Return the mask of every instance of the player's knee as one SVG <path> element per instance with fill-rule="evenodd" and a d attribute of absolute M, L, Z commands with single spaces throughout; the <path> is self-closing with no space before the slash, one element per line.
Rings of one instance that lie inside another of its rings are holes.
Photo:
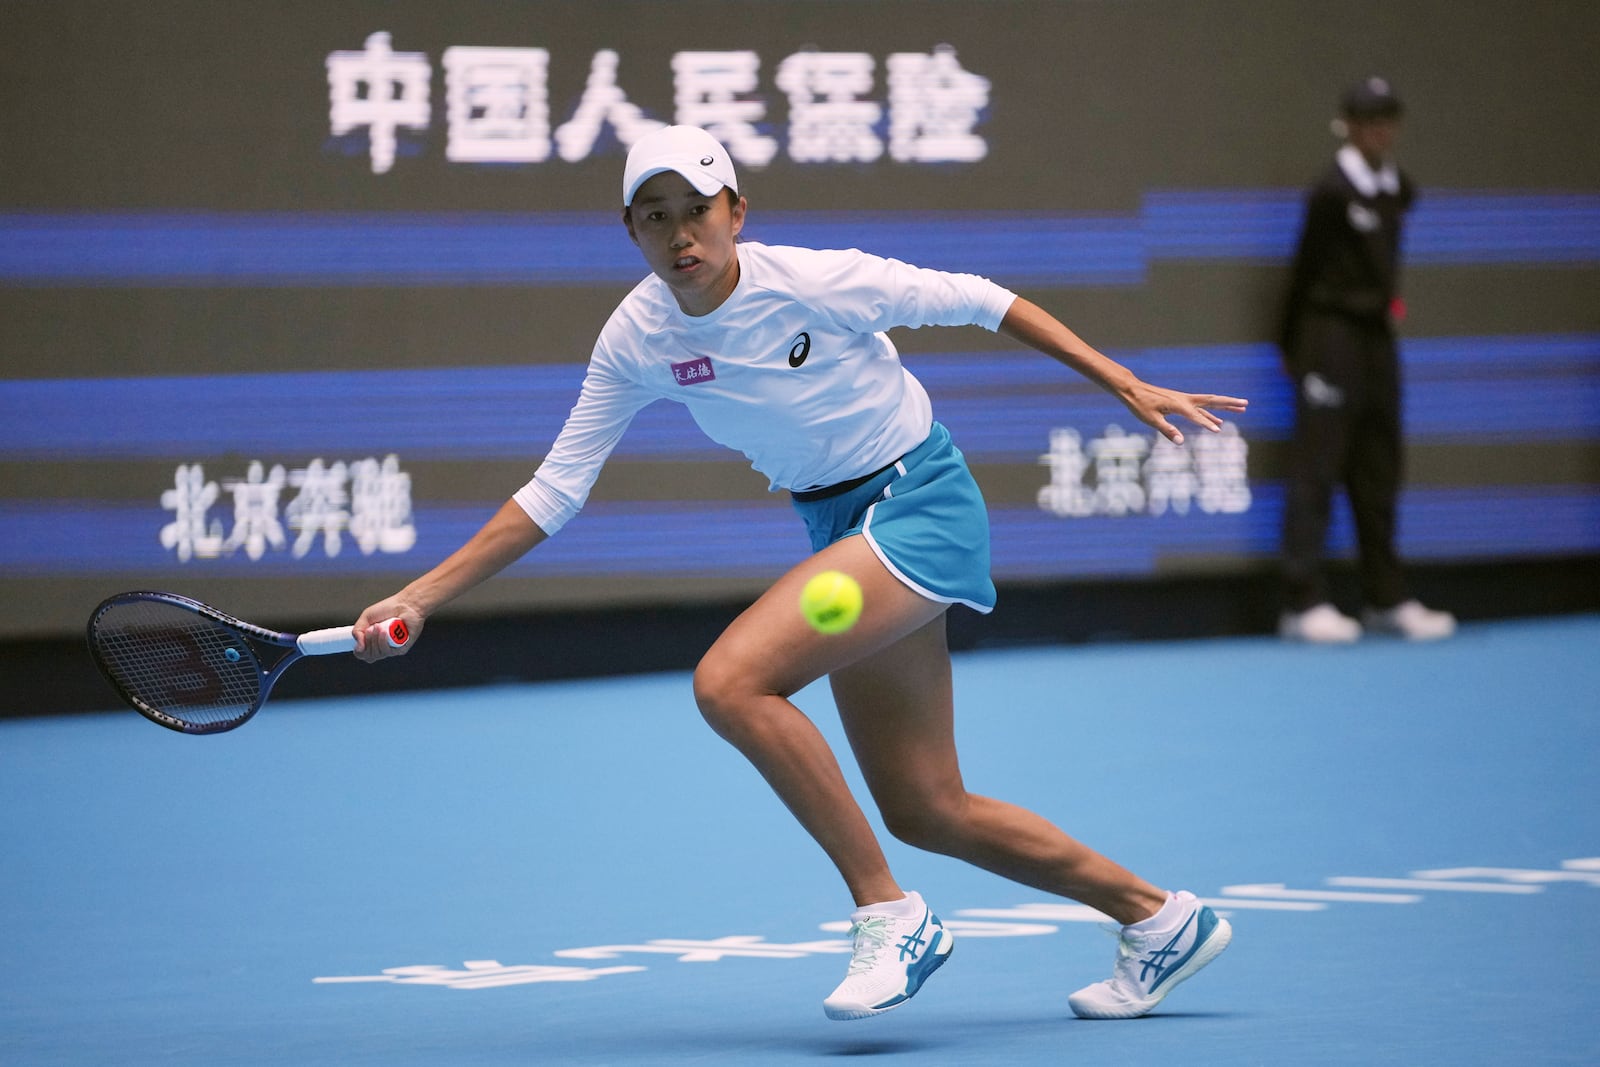
<path fill-rule="evenodd" d="M 757 691 L 747 673 L 726 658 L 711 654 L 702 659 L 693 674 L 693 690 L 696 703 L 704 719 L 720 736 L 732 741 L 749 728 L 750 697 Z"/>
<path fill-rule="evenodd" d="M 880 811 L 886 828 L 896 839 L 914 847 L 928 851 L 944 853 L 955 851 L 965 825 L 965 795 L 957 796 L 940 796 L 934 795 L 914 796 L 904 795 L 887 804 L 880 804 Z"/>

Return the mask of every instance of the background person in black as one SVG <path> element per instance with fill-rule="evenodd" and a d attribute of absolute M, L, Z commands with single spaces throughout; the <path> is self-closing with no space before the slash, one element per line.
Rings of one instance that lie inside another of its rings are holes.
<path fill-rule="evenodd" d="M 1397 500 L 1402 476 L 1401 400 L 1395 321 L 1401 309 L 1397 288 L 1402 221 L 1415 199 L 1414 185 L 1391 158 L 1403 108 L 1386 81 L 1374 76 L 1344 93 L 1337 130 L 1346 138 L 1333 163 L 1312 188 L 1292 272 L 1280 339 L 1287 370 L 1296 383 L 1296 420 L 1283 537 L 1285 604 L 1278 631 L 1284 638 L 1327 643 L 1355 641 L 1365 629 L 1416 639 L 1442 638 L 1454 633 L 1455 619 L 1447 613 L 1430 610 L 1408 595 L 1395 545 Z M 1341 484 L 1348 495 L 1357 533 L 1363 621 L 1346 616 L 1329 602 L 1322 565 L 1333 492 Z"/>

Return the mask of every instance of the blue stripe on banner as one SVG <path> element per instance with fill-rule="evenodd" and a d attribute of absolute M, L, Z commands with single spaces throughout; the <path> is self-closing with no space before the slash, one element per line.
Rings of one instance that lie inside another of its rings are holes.
<path fill-rule="evenodd" d="M 1440 193 L 1426 195 L 1420 200 L 1407 234 L 1406 257 L 1411 264 L 1533 264 L 1594 263 L 1600 246 L 1600 197 L 1589 195 L 1509 195 L 1489 193 Z"/>
<path fill-rule="evenodd" d="M 1155 192 L 1144 195 L 1141 215 L 1151 258 L 1165 260 L 1202 259 L 1246 259 L 1285 260 L 1293 253 L 1302 214 L 1304 196 L 1300 191 L 1274 190 L 1235 190 L 1206 192 Z"/>
<path fill-rule="evenodd" d="M 1406 255 L 1408 263 L 1429 265 L 1593 263 L 1600 259 L 1600 196 L 1589 194 L 1551 194 L 1424 191 L 1406 227 Z M 1280 261 L 1292 256 L 1304 208 L 1303 193 L 1277 190 L 1238 190 L 1205 192 L 1158 192 L 1145 195 L 1141 225 L 1152 260 L 1233 259 Z"/>
<path fill-rule="evenodd" d="M 756 213 L 746 230 L 747 237 L 767 243 L 822 248 L 856 248 L 926 267 L 1003 278 L 1010 285 L 1101 285 L 1136 284 L 1144 280 L 1147 260 L 1141 225 L 1137 219 L 1109 216 L 974 213 L 957 216 L 919 213 L 871 214 L 793 213 Z"/>
<path fill-rule="evenodd" d="M 441 559 L 465 541 L 492 514 L 493 506 L 417 509 L 417 544 L 406 554 L 362 556 L 346 536 L 339 556 L 328 557 L 320 540 L 300 559 L 285 545 L 251 561 L 242 550 L 224 558 L 180 563 L 158 538 L 169 515 L 157 506 L 117 506 L 76 502 L 11 502 L 0 514 L 0 561 L 8 577 L 129 572 L 163 576 L 298 577 L 401 572 L 412 573 Z M 511 568 L 511 574 L 614 577 L 625 574 L 775 576 L 809 553 L 802 526 L 788 505 L 770 502 L 593 503 L 560 534 Z M 1283 495 L 1280 482 L 1255 482 L 1248 513 L 1076 518 L 1058 518 L 1028 507 L 992 507 L 994 574 L 1001 579 L 1148 574 L 1167 560 L 1260 561 L 1277 555 Z M 1587 553 L 1600 548 L 1600 486 L 1409 488 L 1402 497 L 1400 549 L 1407 558 L 1438 560 Z M 1338 508 L 1330 534 L 1330 553 L 1349 554 L 1355 540 L 1346 508 Z"/>
<path fill-rule="evenodd" d="M 21 282 L 157 285 L 307 285 L 597 284 L 639 280 L 640 257 L 614 215 L 391 214 L 245 214 L 154 212 L 136 214 L 20 214 L 0 216 L 0 278 Z"/>
<path fill-rule="evenodd" d="M 614 215 L 598 213 L 207 213 L 159 211 L 139 213 L 13 213 L 0 215 L 0 280 L 15 284 L 145 286 L 554 285 L 632 283 L 644 275 L 643 265 Z M 773 212 L 757 215 L 747 233 L 753 239 L 818 247 L 854 247 L 932 267 L 981 273 L 1014 285 L 1117 285 L 1142 283 L 1152 262 L 1188 259 L 1282 261 L 1292 253 L 1302 209 L 1299 191 L 1269 190 L 1148 192 L 1135 215 L 1066 215 L 1040 212 L 888 213 Z M 1592 264 L 1600 262 L 1600 196 L 1491 192 L 1431 192 L 1424 194 L 1407 232 L 1409 261 L 1428 264 Z"/>
<path fill-rule="evenodd" d="M 994 574 L 1002 580 L 1045 576 L 1148 575 L 1165 560 L 1248 561 L 1274 559 L 1279 551 L 1284 495 L 1282 482 L 1251 482 L 1251 508 L 1243 514 L 1060 519 L 1028 507 L 991 508 Z M 1586 554 L 1600 548 L 1600 486 L 1509 486 L 1457 488 L 1410 488 L 1401 493 L 1398 548 L 1406 559 L 1443 561 L 1539 555 Z M 1356 535 L 1342 496 L 1334 511 L 1327 544 L 1330 557 L 1353 556 Z"/>
<path fill-rule="evenodd" d="M 9 501 L 0 515 L 0 564 L 6 577 L 123 572 L 275 577 L 411 572 L 441 560 L 467 540 L 493 513 L 496 505 L 416 508 L 413 518 L 418 540 L 407 553 L 362 555 L 346 534 L 338 556 L 328 557 L 320 535 L 298 559 L 291 550 L 298 532 L 283 526 L 284 546 L 267 548 L 259 559 L 251 560 L 242 548 L 222 558 L 179 562 L 174 552 L 160 544 L 160 531 L 173 517 L 157 505 L 120 505 L 75 501 Z M 580 575 L 651 574 L 774 575 L 809 552 L 803 528 L 791 508 L 776 501 L 699 503 L 691 502 L 667 504 L 591 504 L 556 537 L 510 569 L 510 573 Z"/>
<path fill-rule="evenodd" d="M 187 462 L 232 453 L 258 457 L 399 453 L 404 459 L 536 459 L 546 453 L 576 397 L 584 370 L 580 364 L 175 377 L 0 381 L 0 460 L 169 459 Z M 1403 355 L 1408 382 L 1405 416 L 1410 438 L 1417 440 L 1590 440 L 1600 425 L 1600 334 L 1424 338 L 1404 342 Z M 1052 426 L 1097 432 L 1113 422 L 1132 428 L 1128 414 L 1105 395 L 1036 353 L 998 352 L 912 356 L 908 364 L 932 395 L 936 413 L 977 461 L 1028 461 L 1042 451 Z M 1292 401 L 1276 348 L 1267 344 L 1175 346 L 1110 352 L 1148 380 L 1252 398 L 1251 412 L 1239 422 L 1250 440 L 1283 439 L 1291 431 Z M 738 460 L 706 438 L 680 405 L 665 401 L 645 407 L 623 438 L 616 455 L 638 459 Z"/>
<path fill-rule="evenodd" d="M 585 368 L 577 363 L 523 367 L 484 368 L 0 382 L 0 457 L 33 459 L 181 457 L 236 452 L 250 454 L 395 451 L 411 458 L 538 458 L 548 450 L 578 394 Z M 627 455 L 721 456 L 723 450 L 705 438 L 678 404 L 655 404 L 640 412 L 625 437 Z"/>
<path fill-rule="evenodd" d="M 0 279 L 30 284 L 318 286 L 322 285 L 633 284 L 646 274 L 645 266 L 614 215 L 302 215 L 190 214 L 174 213 L 70 215 L 56 214 L 0 215 Z M 748 227 L 746 237 L 768 243 L 857 248 L 923 265 L 1005 276 L 1016 283 L 1129 284 L 1142 280 L 1145 260 L 1137 220 L 1098 217 L 862 215 L 774 212 Z"/>

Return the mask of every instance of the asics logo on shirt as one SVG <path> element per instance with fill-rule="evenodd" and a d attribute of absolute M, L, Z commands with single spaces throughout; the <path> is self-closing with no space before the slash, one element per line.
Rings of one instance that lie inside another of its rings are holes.
<path fill-rule="evenodd" d="M 788 355 L 788 363 L 791 368 L 798 368 L 804 363 L 809 354 L 811 346 L 811 339 L 808 332 L 801 332 L 794 342 Z"/>

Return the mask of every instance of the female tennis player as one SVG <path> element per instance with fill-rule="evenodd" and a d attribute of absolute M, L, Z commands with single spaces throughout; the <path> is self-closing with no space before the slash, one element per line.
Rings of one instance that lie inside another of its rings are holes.
<path fill-rule="evenodd" d="M 886 826 L 899 839 L 1094 907 L 1124 925 L 1114 975 L 1067 998 L 1080 1017 L 1117 1018 L 1140 1016 L 1227 946 L 1231 928 L 1188 892 L 1168 893 L 1094 852 L 1036 814 L 965 789 L 954 744 L 951 670 L 944 616 L 954 602 L 988 613 L 995 604 L 985 506 L 967 465 L 884 331 L 894 327 L 977 324 L 1034 347 L 1102 386 L 1139 418 L 1177 444 L 1184 439 L 1169 415 L 1216 432 L 1219 412 L 1243 412 L 1246 400 L 1153 387 L 1091 347 L 1045 311 L 985 278 L 923 269 L 856 251 L 824 251 L 738 242 L 747 211 L 728 152 L 705 130 L 673 125 L 633 144 L 624 171 L 622 221 L 652 272 L 616 308 L 594 346 L 578 401 L 537 473 L 461 549 L 395 595 L 366 609 L 355 623 L 359 657 L 369 662 L 410 650 L 433 611 L 496 573 L 557 532 L 581 507 L 603 463 L 638 410 L 662 397 L 685 404 L 710 438 L 746 454 L 775 490 L 789 490 L 815 553 L 784 575 L 717 638 L 693 674 L 694 697 L 706 721 L 750 760 L 836 866 L 854 900 L 852 957 L 845 980 L 823 1003 L 831 1019 L 878 1015 L 906 1001 L 949 956 L 953 939 L 919 894 L 901 889 L 825 738 L 788 697 L 828 675 L 847 737 Z M 858 624 L 843 634 L 823 635 L 810 627 L 797 607 L 806 579 L 830 569 L 858 579 L 866 606 Z M 379 639 L 378 622 L 403 618 L 415 638 L 400 650 Z"/>

